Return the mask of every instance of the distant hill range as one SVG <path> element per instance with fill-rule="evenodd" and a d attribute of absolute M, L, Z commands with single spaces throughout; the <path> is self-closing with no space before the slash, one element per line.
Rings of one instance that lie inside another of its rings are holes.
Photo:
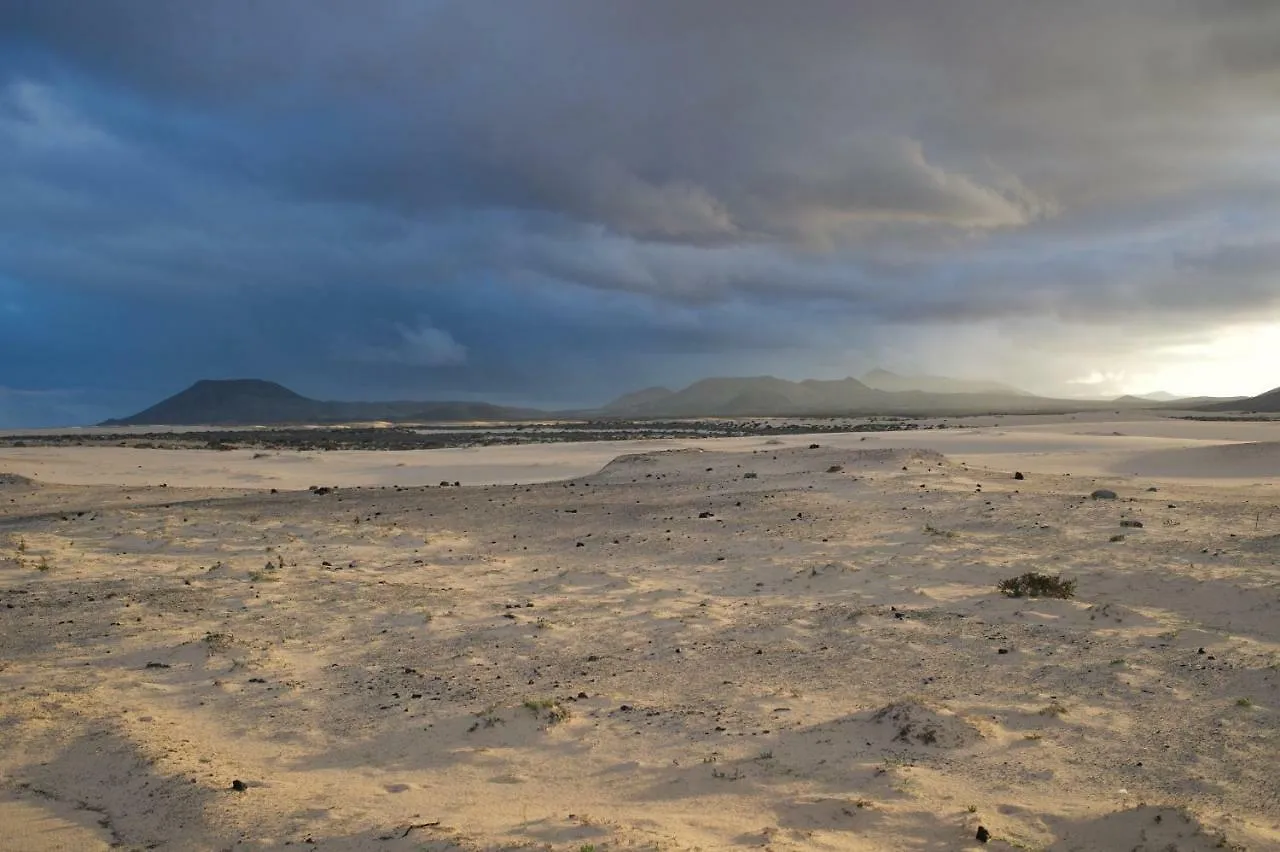
<path fill-rule="evenodd" d="M 657 419 L 668 418 L 857 415 L 957 416 L 966 414 L 1063 412 L 1127 408 L 1280 411 L 1280 389 L 1251 399 L 1227 400 L 1206 398 L 1160 401 L 1134 396 L 1111 401 L 1054 399 L 1035 396 L 1004 384 L 930 376 L 904 376 L 877 369 L 860 379 L 790 381 L 773 377 L 717 378 L 704 379 L 678 391 L 656 387 L 626 394 L 599 409 L 555 412 L 463 401 L 413 401 L 367 402 L 323 401 L 306 398 L 274 382 L 254 379 L 203 380 L 150 408 L 128 417 L 107 421 L 102 425 L 247 425 L 326 424 L 379 421 L 418 422 L 518 421 L 554 418 L 612 418 Z"/>
<path fill-rule="evenodd" d="M 619 397 L 598 412 L 608 416 L 639 418 L 736 417 L 898 414 L 905 415 L 960 415 L 964 414 L 1102 410 L 1119 406 L 1131 408 L 1183 407 L 1221 400 L 1159 402 L 1139 397 L 1125 397 L 1115 401 L 1044 398 L 1001 383 L 928 376 L 907 376 L 876 369 L 859 379 L 789 381 L 773 377 L 723 378 L 703 379 L 677 392 L 657 387 Z"/>
<path fill-rule="evenodd" d="M 863 375 L 860 380 L 865 385 L 873 389 L 891 392 L 901 392 L 916 391 L 927 393 L 946 394 L 965 393 L 1032 396 L 1032 394 L 1007 384 L 992 381 L 961 379 L 940 376 L 920 375 L 902 375 L 884 369 L 876 368 Z"/>
<path fill-rule="evenodd" d="M 445 401 L 429 402 L 340 402 L 312 400 L 273 382 L 254 379 L 235 380 L 201 380 L 185 390 L 143 411 L 128 417 L 107 421 L 102 425 L 248 425 L 393 421 L 401 422 L 519 420 L 545 416 L 545 412 L 498 406 L 486 403 Z"/>
<path fill-rule="evenodd" d="M 1280 412 L 1280 387 L 1271 390 L 1250 398 L 1225 401 L 1217 401 L 1204 407 L 1209 410 L 1218 411 L 1239 411 L 1253 413 L 1273 413 Z"/>

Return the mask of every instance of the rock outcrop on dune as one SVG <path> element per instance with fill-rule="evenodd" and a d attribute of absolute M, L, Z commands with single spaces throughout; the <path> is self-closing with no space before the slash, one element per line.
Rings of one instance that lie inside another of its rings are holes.
<path fill-rule="evenodd" d="M 971 723 L 951 712 L 912 701 L 905 701 L 886 705 L 870 716 L 870 724 L 882 730 L 889 736 L 891 743 L 907 746 L 923 746 L 942 749 L 956 749 L 970 746 L 982 738 L 980 731 Z"/>

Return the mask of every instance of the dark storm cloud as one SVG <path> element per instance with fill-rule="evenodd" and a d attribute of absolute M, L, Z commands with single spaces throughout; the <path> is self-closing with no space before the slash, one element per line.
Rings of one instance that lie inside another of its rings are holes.
<path fill-rule="evenodd" d="M 148 2 L 0 2 L 0 320 L 8 330 L 0 386 L 154 388 L 180 378 L 236 370 L 312 382 L 312 393 L 498 393 L 588 402 L 632 381 L 691 379 L 693 371 L 835 369 L 935 336 L 1009 323 L 1091 324 L 1121 326 L 1136 348 L 1171 324 L 1211 325 L 1271 315 L 1280 297 L 1270 262 L 1280 205 L 1280 4 L 1234 0 L 1098 0 L 1053 4 L 992 0 L 536 2 Z"/>

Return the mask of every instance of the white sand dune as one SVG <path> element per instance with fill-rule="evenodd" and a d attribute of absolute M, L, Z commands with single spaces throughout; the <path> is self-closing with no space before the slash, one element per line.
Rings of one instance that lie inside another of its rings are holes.
<path fill-rule="evenodd" d="M 1141 476 L 1190 479 L 1246 479 L 1263 480 L 1280 478 L 1280 440 L 1180 448 L 1143 452 L 1127 457 L 1115 466 L 1115 472 Z"/>
<path fill-rule="evenodd" d="M 0 451 L 0 467 L 33 479 L 0 478 L 0 848 L 22 852 L 100 848 L 394 850 L 945 850 L 1280 850 L 1280 502 L 1255 423 L 1247 432 L 1066 419 L 930 432 L 659 444 L 670 451 L 634 455 L 641 445 L 534 446 L 425 454 L 320 454 L 252 460 L 232 453 L 88 449 Z M 1030 570 L 1061 574 L 1077 583 L 1071 600 L 1004 598 L 996 582 Z M 463 479 L 471 488 L 404 487 L 412 482 Z M 342 484 L 321 496 L 283 485 Z M 1088 498 L 1101 485 L 1119 499 Z M 1114 473 L 1142 461 L 1141 476 Z"/>
<path fill-rule="evenodd" d="M 817 440 L 825 446 L 852 449 L 875 447 L 931 448 L 966 463 L 1052 474 L 1110 475 L 1140 453 L 1280 440 L 1280 423 L 1205 422 L 1158 419 L 1107 421 L 1091 415 L 1049 417 L 979 418 L 942 430 L 709 439 L 612 441 L 383 452 L 353 451 L 276 452 L 262 456 L 256 451 L 154 450 L 111 447 L 0 448 L 0 469 L 48 483 L 87 485 L 161 485 L 198 488 L 303 489 L 312 486 L 434 485 L 444 481 L 475 485 L 542 483 L 589 475 L 620 455 L 693 447 L 721 452 L 752 452 L 778 447 L 803 447 Z"/>

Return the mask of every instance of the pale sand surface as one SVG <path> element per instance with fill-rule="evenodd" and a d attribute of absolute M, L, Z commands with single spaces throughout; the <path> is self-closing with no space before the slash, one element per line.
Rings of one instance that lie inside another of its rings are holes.
<path fill-rule="evenodd" d="M 1280 436 L 1277 425 L 1011 418 L 967 430 L 701 442 L 704 448 L 609 459 L 638 447 L 613 443 L 394 453 L 320 453 L 252 460 L 251 454 L 86 448 L 0 450 L 0 471 L 37 476 L 35 484 L 0 478 L 0 850 L 190 849 L 465 850 L 495 849 L 1066 850 L 1280 850 Z M 1075 600 L 1004 599 L 996 581 L 1032 569 L 1077 579 Z M 448 479 L 473 487 L 367 487 Z M 287 489 L 342 484 L 324 496 Z M 985 847 L 973 840 L 979 823 L 994 834 Z M 1119 500 L 1087 499 L 1105 485 Z"/>
<path fill-rule="evenodd" d="M 804 447 L 815 441 L 840 448 L 914 447 L 935 449 L 960 462 L 997 465 L 1030 472 L 1084 475 L 1125 474 L 1200 478 L 1255 479 L 1259 487 L 1274 486 L 1280 471 L 1274 452 L 1241 464 L 1183 464 L 1174 456 L 1150 456 L 1155 452 L 1280 440 L 1280 423 L 1183 421 L 1150 416 L 1113 420 L 1093 415 L 979 417 L 945 430 L 674 440 L 643 440 L 520 445 L 413 451 L 327 451 L 292 452 L 164 450 L 104 447 L 0 448 L 0 469 L 48 483 L 90 485 L 167 485 L 175 487 L 207 487 L 304 489 L 310 486 L 435 485 L 443 481 L 474 485 L 541 483 L 590 474 L 621 454 L 681 448 L 749 452 L 776 446 Z"/>

